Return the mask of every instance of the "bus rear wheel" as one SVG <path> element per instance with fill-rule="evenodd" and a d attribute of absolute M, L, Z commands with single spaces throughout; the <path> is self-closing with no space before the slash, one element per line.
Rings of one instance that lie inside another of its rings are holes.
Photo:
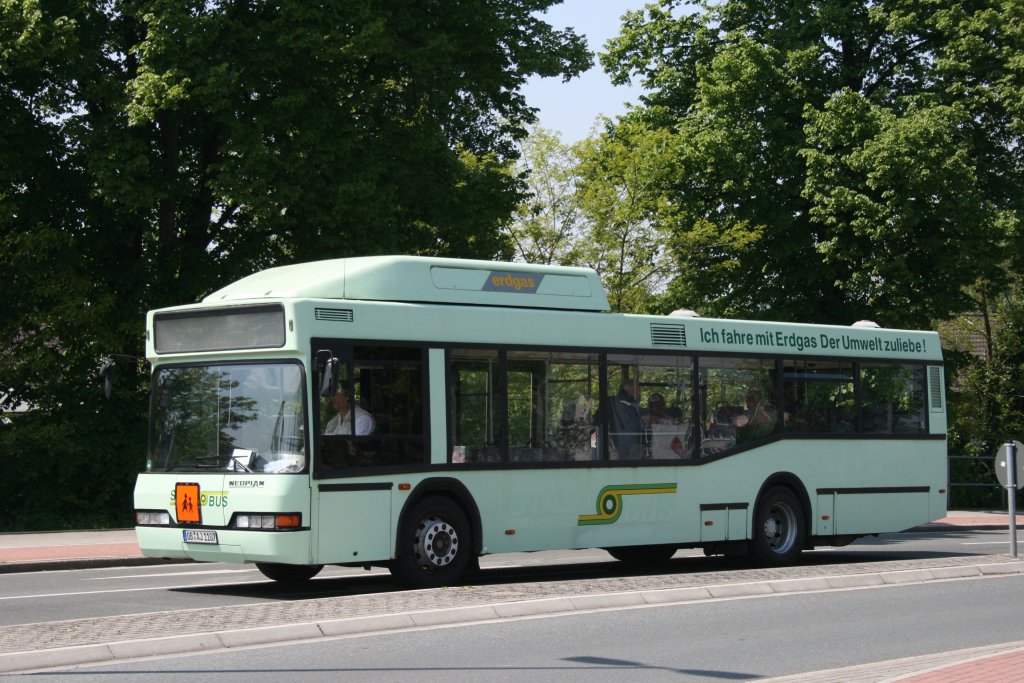
<path fill-rule="evenodd" d="M 755 512 L 752 539 L 749 543 L 750 556 L 758 564 L 764 566 L 776 566 L 795 562 L 801 554 L 805 541 L 805 527 L 803 511 L 799 500 L 791 489 L 783 487 L 773 487 L 766 492 L 758 502 Z"/>
<path fill-rule="evenodd" d="M 260 572 L 269 579 L 282 583 L 289 584 L 302 583 L 308 581 L 321 571 L 324 565 L 295 565 L 275 563 L 264 563 L 258 562 L 256 565 Z"/>
<path fill-rule="evenodd" d="M 397 556 L 391 567 L 392 574 L 401 582 L 415 587 L 429 587 L 451 585 L 459 580 L 469 564 L 472 546 L 469 522 L 461 507 L 448 498 L 437 496 L 430 496 L 417 503 L 407 516 L 399 532 Z"/>

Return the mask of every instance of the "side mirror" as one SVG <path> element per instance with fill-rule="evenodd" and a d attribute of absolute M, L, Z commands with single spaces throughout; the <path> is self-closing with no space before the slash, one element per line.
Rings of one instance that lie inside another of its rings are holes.
<path fill-rule="evenodd" d="M 104 380 L 104 396 L 108 401 L 111 397 L 113 388 L 116 365 L 112 358 L 107 358 L 101 365 L 98 371 L 98 376 Z"/>
<path fill-rule="evenodd" d="M 330 398 L 337 392 L 338 386 L 338 359 L 328 351 L 319 351 L 317 355 L 323 368 L 320 384 L 320 396 Z"/>

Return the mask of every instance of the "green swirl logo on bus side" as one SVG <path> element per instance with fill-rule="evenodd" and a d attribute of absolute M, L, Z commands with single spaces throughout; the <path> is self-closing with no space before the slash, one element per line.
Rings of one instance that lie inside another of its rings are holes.
<path fill-rule="evenodd" d="M 622 495 L 675 494 L 678 486 L 674 483 L 658 483 L 654 484 L 610 485 L 602 488 L 597 497 L 596 506 L 597 514 L 578 515 L 578 526 L 616 523 L 621 514 L 623 504 Z"/>

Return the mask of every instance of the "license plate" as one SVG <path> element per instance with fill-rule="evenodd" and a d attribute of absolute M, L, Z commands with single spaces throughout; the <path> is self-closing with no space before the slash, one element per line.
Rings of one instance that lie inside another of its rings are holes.
<path fill-rule="evenodd" d="M 217 533 L 214 531 L 196 530 L 183 530 L 183 540 L 187 543 L 214 544 L 218 544 Z"/>

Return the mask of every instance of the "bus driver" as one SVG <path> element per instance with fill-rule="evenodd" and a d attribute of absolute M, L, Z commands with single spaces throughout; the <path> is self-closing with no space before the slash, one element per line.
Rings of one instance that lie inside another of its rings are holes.
<path fill-rule="evenodd" d="M 351 423 L 353 412 L 355 416 L 355 436 L 370 436 L 375 430 L 375 421 L 372 415 L 357 404 L 349 402 L 349 397 L 344 387 L 340 387 L 331 401 L 338 413 L 328 422 L 324 430 L 324 435 L 349 435 L 353 434 Z"/>

